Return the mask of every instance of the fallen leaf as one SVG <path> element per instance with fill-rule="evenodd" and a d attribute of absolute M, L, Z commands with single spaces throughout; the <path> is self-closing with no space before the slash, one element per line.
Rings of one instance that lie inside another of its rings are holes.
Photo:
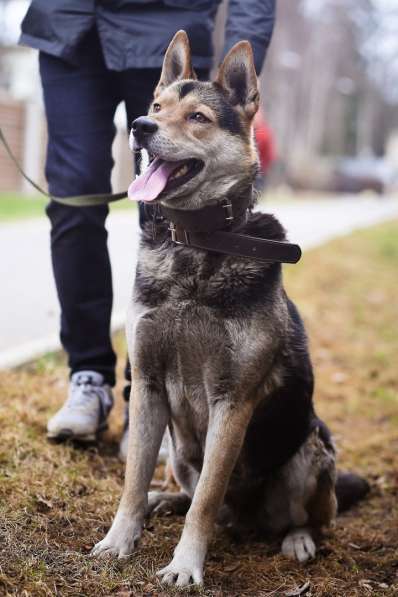
<path fill-rule="evenodd" d="M 42 513 L 47 512 L 53 508 L 53 504 L 48 500 L 37 494 L 36 498 L 36 502 L 37 510 Z"/>
<path fill-rule="evenodd" d="M 368 591 L 372 591 L 373 590 L 369 580 L 367 579 L 363 579 L 358 582 L 359 586 L 368 590 Z"/>

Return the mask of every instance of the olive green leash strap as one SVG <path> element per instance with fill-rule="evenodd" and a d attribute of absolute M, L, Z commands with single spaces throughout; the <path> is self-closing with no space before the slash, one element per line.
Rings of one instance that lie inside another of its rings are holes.
<path fill-rule="evenodd" d="M 43 189 L 36 183 L 24 172 L 12 151 L 5 137 L 1 128 L 0 129 L 0 140 L 4 146 L 7 153 L 21 175 L 38 191 L 52 200 L 58 203 L 69 206 L 78 207 L 89 207 L 101 205 L 105 205 L 109 203 L 123 199 L 127 197 L 127 191 L 113 194 L 107 193 L 103 194 L 83 195 L 64 197 L 56 197 L 50 194 Z"/>

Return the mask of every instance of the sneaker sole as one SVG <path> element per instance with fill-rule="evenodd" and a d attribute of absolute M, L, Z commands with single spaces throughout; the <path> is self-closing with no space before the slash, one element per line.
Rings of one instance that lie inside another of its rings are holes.
<path fill-rule="evenodd" d="M 74 441 L 85 443 L 94 443 L 98 440 L 98 436 L 108 428 L 108 424 L 103 424 L 95 433 L 89 434 L 85 434 L 81 435 L 73 433 L 73 431 L 69 429 L 63 429 L 58 432 L 54 434 L 47 432 L 47 439 L 54 442 L 59 443 L 65 442 L 69 440 Z"/>

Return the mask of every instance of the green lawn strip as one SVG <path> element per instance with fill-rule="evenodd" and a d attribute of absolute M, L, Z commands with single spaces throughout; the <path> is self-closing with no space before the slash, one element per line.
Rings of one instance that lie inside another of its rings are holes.
<path fill-rule="evenodd" d="M 47 201 L 46 197 L 34 196 L 26 196 L 14 193 L 0 193 L 0 222 L 6 222 L 21 219 L 39 217 L 44 216 L 44 212 Z"/>

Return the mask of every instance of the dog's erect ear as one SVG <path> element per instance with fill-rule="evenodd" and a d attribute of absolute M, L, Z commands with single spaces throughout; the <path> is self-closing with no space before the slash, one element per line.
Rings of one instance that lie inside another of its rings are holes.
<path fill-rule="evenodd" d="M 184 30 L 179 30 L 174 36 L 165 54 L 161 75 L 160 79 L 155 91 L 155 97 L 163 89 L 175 81 L 183 79 L 197 79 L 193 70 L 191 62 L 191 51 L 188 36 Z"/>
<path fill-rule="evenodd" d="M 224 59 L 219 69 L 216 81 L 226 92 L 230 100 L 233 105 L 241 106 L 248 118 L 252 118 L 258 110 L 259 104 L 259 97 L 258 82 L 254 62 L 253 54 L 251 46 L 248 41 L 241 41 L 233 46 Z"/>

